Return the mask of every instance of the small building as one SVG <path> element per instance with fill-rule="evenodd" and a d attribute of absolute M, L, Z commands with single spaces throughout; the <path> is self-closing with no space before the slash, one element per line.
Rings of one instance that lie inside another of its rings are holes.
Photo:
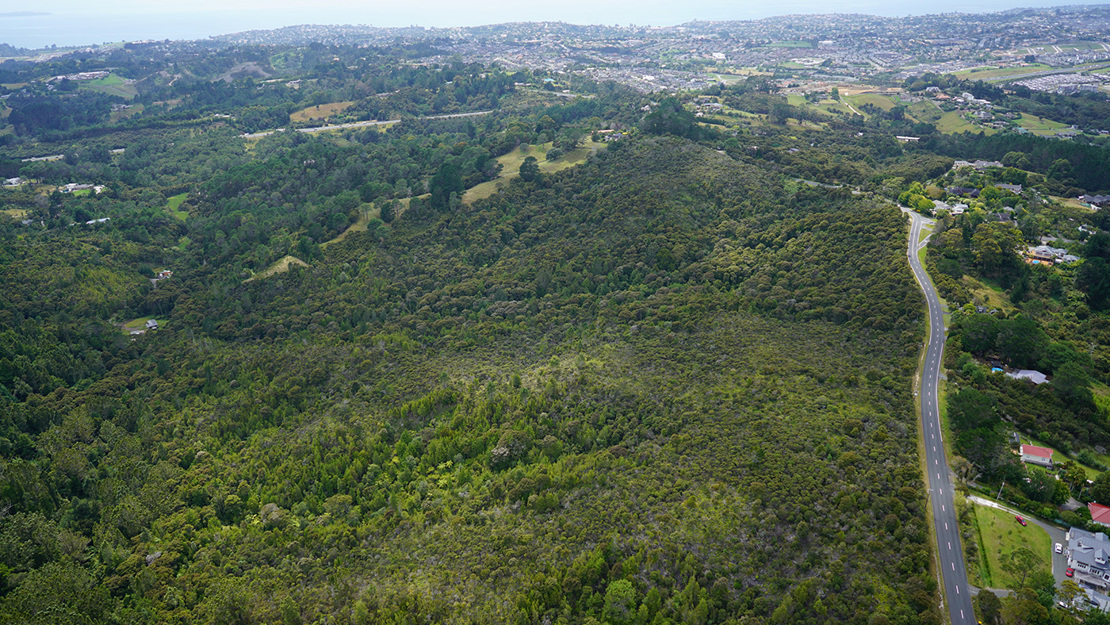
<path fill-rule="evenodd" d="M 17 187 L 22 185 L 26 182 L 20 177 L 6 178 L 3 186 L 8 187 Z"/>
<path fill-rule="evenodd" d="M 1088 508 L 1091 514 L 1092 520 L 1096 523 L 1110 527 L 1110 507 L 1092 502 L 1088 504 Z"/>
<path fill-rule="evenodd" d="M 1021 195 L 1023 187 L 1019 184 L 1010 184 L 1000 183 L 995 185 L 998 189 L 1010 192 L 1016 195 Z"/>
<path fill-rule="evenodd" d="M 1037 385 L 1043 384 L 1048 382 L 1046 374 L 1035 370 L 1028 370 L 1021 369 L 1005 374 L 1009 377 L 1016 379 L 1027 380 Z"/>
<path fill-rule="evenodd" d="M 155 319 L 150 319 L 146 321 L 146 330 L 158 330 L 158 324 Z"/>
<path fill-rule="evenodd" d="M 1053 464 L 1052 460 L 1053 450 L 1048 448 L 1031 445 L 1021 445 L 1021 461 L 1025 463 L 1041 466 L 1048 468 L 1052 468 Z"/>

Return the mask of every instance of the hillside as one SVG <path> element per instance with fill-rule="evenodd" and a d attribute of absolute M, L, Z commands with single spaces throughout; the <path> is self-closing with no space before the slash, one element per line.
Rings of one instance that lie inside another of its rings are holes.
<path fill-rule="evenodd" d="M 776 173 L 684 140 L 646 137 L 599 153 L 584 165 L 528 183 L 515 180 L 500 194 L 449 211 L 418 207 L 396 221 L 329 245 L 311 265 L 246 283 L 218 278 L 220 266 L 200 265 L 184 273 L 166 328 L 141 343 L 142 356 L 121 362 L 83 389 L 62 389 L 2 408 L 11 423 L 35 422 L 24 458 L 4 460 L 4 497 L 18 502 L 3 530 L 11 592 L 2 609 L 15 621 L 52 602 L 95 618 L 135 622 L 248 622 L 470 622 L 862 622 L 877 612 L 896 622 L 936 621 L 909 382 L 920 335 L 919 298 L 904 262 L 904 219 L 895 208 L 837 190 L 788 191 Z M 198 208 L 207 219 L 220 220 L 221 190 L 214 186 Z M 40 592 L 61 583 L 73 590 L 63 597 Z M 27 559 L 29 536 L 47 536 Z"/>

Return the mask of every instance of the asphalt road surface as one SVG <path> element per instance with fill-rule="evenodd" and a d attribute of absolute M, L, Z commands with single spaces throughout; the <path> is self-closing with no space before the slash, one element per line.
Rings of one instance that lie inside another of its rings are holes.
<path fill-rule="evenodd" d="M 908 255 L 911 268 L 926 298 L 929 323 L 929 333 L 920 387 L 922 430 L 924 435 L 927 484 L 933 515 L 938 555 L 937 561 L 941 571 L 950 621 L 954 625 L 973 625 L 977 623 L 972 606 L 971 596 L 953 500 L 953 487 L 942 438 L 938 405 L 938 383 L 945 339 L 943 312 L 938 294 L 918 258 L 919 242 L 922 226 L 933 222 L 917 214 L 903 209 L 911 218 Z"/>

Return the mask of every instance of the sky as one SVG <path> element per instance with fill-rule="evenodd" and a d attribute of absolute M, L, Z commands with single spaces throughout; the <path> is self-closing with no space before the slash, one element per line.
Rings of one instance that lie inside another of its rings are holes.
<path fill-rule="evenodd" d="M 110 0 L 40 0 L 33 3 L 0 5 L 0 42 L 20 47 L 39 48 L 51 45 L 68 46 L 145 39 L 194 39 L 246 30 L 275 28 L 299 24 L 366 24 L 376 26 L 468 26 L 516 21 L 561 21 L 580 24 L 672 25 L 694 20 L 742 20 L 801 13 L 863 13 L 892 16 L 960 11 L 970 13 L 998 11 L 1016 7 L 1013 0 L 781 0 L 774 2 L 746 0 L 561 0 L 557 2 L 520 0 L 485 0 L 461 4 L 458 0 L 312 0 Z M 1083 0 L 1072 0 L 1066 4 L 1084 4 Z"/>

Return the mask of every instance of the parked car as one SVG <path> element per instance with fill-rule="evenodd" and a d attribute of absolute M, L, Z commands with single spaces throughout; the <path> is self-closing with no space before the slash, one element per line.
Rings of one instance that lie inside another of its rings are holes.
<path fill-rule="evenodd" d="M 1055 548 L 1054 546 L 1055 553 L 1060 554 L 1062 553 L 1062 545 L 1059 543 L 1055 543 Z"/>
<path fill-rule="evenodd" d="M 1074 569 L 1069 567 L 1065 571 L 1065 576 L 1069 577 L 1073 577 L 1074 573 Z"/>
<path fill-rule="evenodd" d="M 1015 518 L 1022 526 L 1026 526 L 1027 522 L 1020 516 L 1015 516 Z"/>

